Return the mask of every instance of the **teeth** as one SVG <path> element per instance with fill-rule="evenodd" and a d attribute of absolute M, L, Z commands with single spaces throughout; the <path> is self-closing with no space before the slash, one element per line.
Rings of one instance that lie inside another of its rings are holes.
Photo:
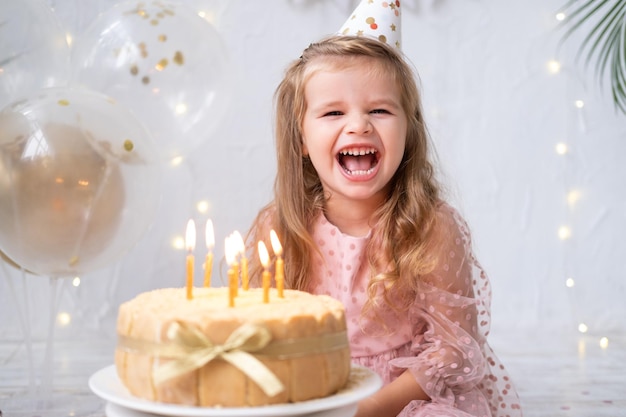
<path fill-rule="evenodd" d="M 373 154 L 377 152 L 374 148 L 359 148 L 355 149 L 346 149 L 339 152 L 343 155 L 348 155 L 355 156 L 360 155 Z"/>
<path fill-rule="evenodd" d="M 357 170 L 353 171 L 347 170 L 346 171 L 352 175 L 365 175 L 370 174 L 373 170 L 373 168 L 371 168 L 367 170 Z"/>

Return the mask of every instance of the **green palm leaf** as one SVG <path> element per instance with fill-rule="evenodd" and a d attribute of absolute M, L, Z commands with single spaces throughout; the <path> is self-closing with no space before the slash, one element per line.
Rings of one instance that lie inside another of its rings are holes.
<path fill-rule="evenodd" d="M 626 0 L 570 0 L 561 8 L 566 17 L 562 23 L 567 29 L 562 40 L 568 39 L 573 33 L 586 28 L 586 24 L 592 25 L 590 31 L 586 34 L 578 51 L 577 60 L 585 54 L 585 66 L 589 66 L 595 61 L 594 71 L 601 87 L 606 76 L 610 79 L 611 91 L 614 104 L 622 113 L 626 114 Z"/>

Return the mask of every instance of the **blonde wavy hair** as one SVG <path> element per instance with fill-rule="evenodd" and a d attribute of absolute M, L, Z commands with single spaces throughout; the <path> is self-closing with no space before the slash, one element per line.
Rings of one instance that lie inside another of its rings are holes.
<path fill-rule="evenodd" d="M 262 240 L 268 243 L 269 229 L 275 229 L 283 245 L 285 262 L 285 286 L 307 291 L 313 255 L 318 249 L 309 232 L 312 222 L 324 207 L 325 197 L 320 179 L 308 157 L 303 154 L 302 122 L 306 108 L 305 87 L 312 74 L 321 69 L 339 69 L 352 65 L 355 59 L 365 57 L 380 63 L 378 71 L 394 79 L 402 93 L 402 105 L 408 119 L 407 139 L 403 159 L 388 188 L 388 197 L 375 213 L 372 223 L 372 237 L 367 248 L 372 275 L 368 289 L 370 308 L 382 298 L 394 308 L 407 307 L 409 300 L 405 290 L 415 289 L 415 278 L 432 270 L 435 260 L 428 249 L 431 243 L 440 191 L 436 179 L 429 144 L 430 140 L 424 121 L 415 74 L 399 52 L 377 40 L 364 36 L 330 36 L 304 49 L 301 57 L 290 64 L 274 95 L 277 166 L 273 201 L 260 211 L 252 226 L 247 240 L 250 244 Z M 251 277 L 258 279 L 261 268 L 257 260 L 251 266 Z"/>

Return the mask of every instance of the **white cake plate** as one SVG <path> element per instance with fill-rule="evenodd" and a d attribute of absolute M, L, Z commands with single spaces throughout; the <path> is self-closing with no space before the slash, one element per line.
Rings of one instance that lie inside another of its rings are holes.
<path fill-rule="evenodd" d="M 382 381 L 379 376 L 367 368 L 353 364 L 348 384 L 345 388 L 334 395 L 324 398 L 295 403 L 252 407 L 194 407 L 154 402 L 138 398 L 131 395 L 118 378 L 114 364 L 98 371 L 89 378 L 89 387 L 95 394 L 108 402 L 106 409 L 107 417 L 139 417 L 162 416 L 191 417 L 287 417 L 291 416 L 310 417 L 352 417 L 356 412 L 358 401 L 376 392 L 382 385 Z"/>

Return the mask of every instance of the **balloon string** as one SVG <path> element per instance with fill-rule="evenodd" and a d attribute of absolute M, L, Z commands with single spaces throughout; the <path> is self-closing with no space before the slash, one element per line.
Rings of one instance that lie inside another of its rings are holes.
<path fill-rule="evenodd" d="M 22 278 L 22 289 L 23 303 L 16 302 L 16 309 L 21 330 L 23 334 L 25 346 L 27 352 L 28 370 L 29 392 L 32 396 L 35 391 L 35 379 L 31 330 L 30 323 L 29 304 L 27 286 L 27 276 L 24 268 L 20 267 L 20 270 Z M 12 295 L 11 299 L 17 300 L 18 298 L 13 282 L 5 262 L 0 262 L 2 264 L 4 275 L 7 277 L 7 281 Z M 21 306 L 23 306 L 24 310 L 22 312 Z"/>
<path fill-rule="evenodd" d="M 65 280 L 54 277 L 49 278 L 50 284 L 50 307 L 48 327 L 48 334 L 46 342 L 46 350 L 44 362 L 42 382 L 42 398 L 44 405 L 49 402 L 52 392 L 53 383 L 54 347 L 54 334 L 56 317 L 58 312 L 58 308 L 60 304 L 60 295 L 63 290 Z M 59 281 L 61 281 L 61 285 L 57 285 Z"/>
<path fill-rule="evenodd" d="M 35 387 L 35 376 L 33 356 L 32 337 L 32 329 L 30 326 L 30 310 L 28 297 L 30 293 L 27 289 L 27 275 L 25 269 L 20 266 L 20 271 L 24 284 L 22 287 L 24 311 L 24 316 L 20 315 L 20 320 L 24 335 L 27 350 L 29 373 L 29 385 L 31 393 L 34 393 Z"/>

